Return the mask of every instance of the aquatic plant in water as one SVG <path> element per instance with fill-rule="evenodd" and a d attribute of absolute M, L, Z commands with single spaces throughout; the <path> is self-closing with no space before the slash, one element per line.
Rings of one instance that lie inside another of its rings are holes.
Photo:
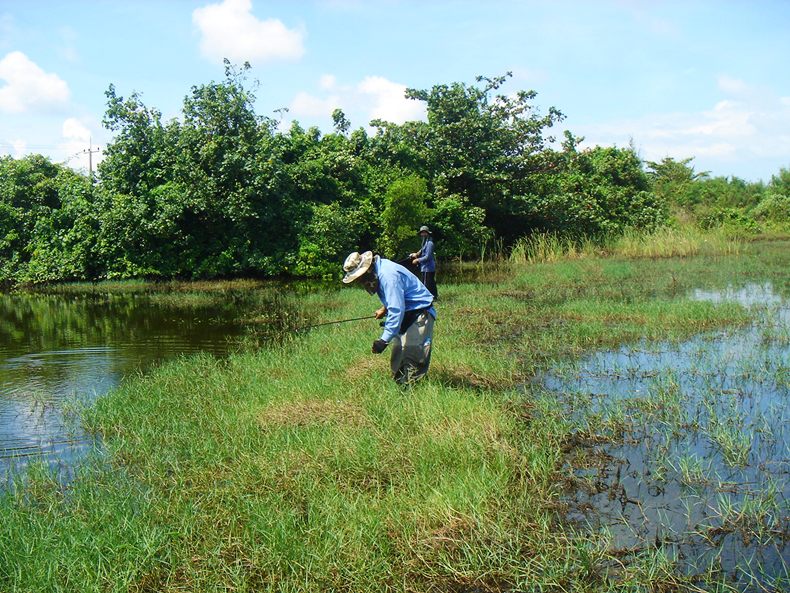
<path fill-rule="evenodd" d="M 768 284 L 722 291 L 695 291 L 693 297 L 719 302 L 733 299 L 750 308 L 755 321 L 749 327 L 702 335 L 683 343 L 665 343 L 656 349 L 640 345 L 594 354 L 575 363 L 576 373 L 550 371 L 538 380 L 546 396 L 562 400 L 576 430 L 583 432 L 587 454 L 574 453 L 570 463 L 586 488 L 571 490 L 568 500 L 576 515 L 596 530 L 607 529 L 614 549 L 642 550 L 627 569 L 662 574 L 685 574 L 722 587 L 769 589 L 787 577 L 786 553 L 790 531 L 789 499 L 790 495 L 790 421 L 787 404 L 790 355 L 786 347 L 790 320 L 790 307 Z"/>

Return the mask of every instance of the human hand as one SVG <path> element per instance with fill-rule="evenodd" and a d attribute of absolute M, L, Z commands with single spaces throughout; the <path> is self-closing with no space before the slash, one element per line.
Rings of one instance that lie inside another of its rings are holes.
<path fill-rule="evenodd" d="M 377 310 L 376 311 L 374 315 L 375 319 L 382 319 L 387 313 L 387 309 L 386 307 L 382 307 Z"/>
<path fill-rule="evenodd" d="M 419 260 L 416 258 L 415 257 L 412 261 L 412 262 L 414 265 L 418 265 L 419 264 Z"/>
<path fill-rule="evenodd" d="M 375 354 L 379 354 L 383 352 L 386 348 L 388 344 L 387 342 L 381 339 L 376 339 L 373 343 L 371 351 Z"/>

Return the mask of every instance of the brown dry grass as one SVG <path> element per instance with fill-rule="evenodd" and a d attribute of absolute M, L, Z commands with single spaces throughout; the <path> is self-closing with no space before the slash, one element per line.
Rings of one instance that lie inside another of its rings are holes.
<path fill-rule="evenodd" d="M 360 406 L 351 402 L 335 400 L 301 400 L 281 403 L 269 406 L 260 412 L 258 416 L 258 424 L 264 429 L 329 424 L 348 426 L 371 426 L 371 421 L 366 411 Z"/>
<path fill-rule="evenodd" d="M 355 382 L 365 378 L 369 377 L 378 370 L 384 368 L 388 369 L 389 357 L 378 357 L 370 356 L 368 357 L 355 359 L 354 363 L 345 370 L 345 379 L 350 382 Z"/>

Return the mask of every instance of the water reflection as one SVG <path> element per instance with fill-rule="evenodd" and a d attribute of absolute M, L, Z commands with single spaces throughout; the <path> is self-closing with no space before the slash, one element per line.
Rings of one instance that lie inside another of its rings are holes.
<path fill-rule="evenodd" d="M 7 479 L 11 468 L 19 469 L 35 460 L 65 467 L 94 446 L 93 439 L 83 431 L 71 411 L 111 389 L 124 377 L 168 358 L 200 351 L 223 355 L 245 331 L 242 319 L 266 301 L 266 291 L 246 294 L 125 294 L 41 295 L 0 294 L 0 484 Z"/>
<path fill-rule="evenodd" d="M 759 320 L 750 327 L 700 336 L 683 343 L 642 344 L 600 353 L 552 370 L 539 380 L 540 387 L 555 396 L 575 425 L 575 441 L 569 448 L 572 476 L 571 517 L 609 533 L 612 547 L 625 557 L 649 549 L 662 549 L 685 573 L 723 575 L 737 584 L 739 590 L 765 590 L 788 576 L 788 540 L 790 536 L 790 333 L 790 306 L 769 284 L 755 284 L 718 291 L 694 291 L 693 298 L 715 301 L 731 300 L 756 309 Z"/>

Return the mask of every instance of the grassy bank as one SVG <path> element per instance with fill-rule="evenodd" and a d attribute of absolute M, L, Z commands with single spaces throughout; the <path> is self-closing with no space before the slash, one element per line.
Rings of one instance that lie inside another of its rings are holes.
<path fill-rule="evenodd" d="M 66 489 L 43 471 L 36 471 L 0 497 L 0 591 L 478 591 L 506 589 L 560 591 L 667 590 L 689 586 L 657 550 L 642 550 L 624 567 L 601 535 L 581 533 L 565 521 L 561 500 L 569 422 L 549 399 L 533 396 L 528 380 L 557 360 L 639 339 L 670 340 L 748 320 L 748 312 L 738 305 L 689 300 L 689 290 L 771 279 L 781 293 L 790 291 L 790 243 L 778 241 L 741 245 L 737 254 L 714 250 L 686 258 L 587 257 L 543 263 L 516 262 L 484 272 L 479 282 L 442 287 L 431 378 L 411 390 L 400 390 L 387 378 L 387 359 L 368 354 L 379 327 L 370 322 L 324 327 L 275 347 L 242 352 L 222 362 L 204 355 L 181 360 L 129 381 L 86 412 L 86 422 L 105 438 L 111 464 L 89 464 Z M 303 295 L 300 306 L 326 320 L 368 314 L 378 304 L 359 289 Z"/>

